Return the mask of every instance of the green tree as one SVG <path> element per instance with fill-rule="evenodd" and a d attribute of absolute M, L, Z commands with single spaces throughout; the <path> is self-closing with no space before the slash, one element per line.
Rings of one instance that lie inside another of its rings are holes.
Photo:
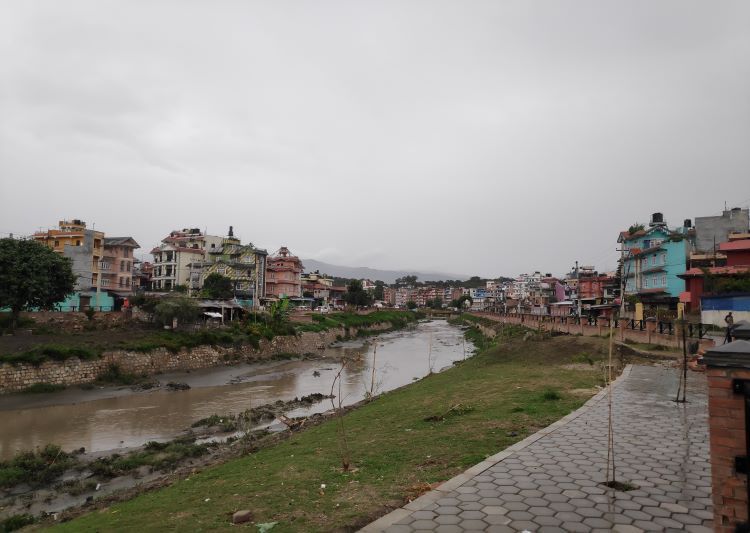
<path fill-rule="evenodd" d="M 200 310 L 195 301 L 190 298 L 181 296 L 179 297 L 162 298 L 154 308 L 153 319 L 162 326 L 171 326 L 176 318 L 178 324 L 187 324 L 194 323 L 200 316 Z"/>
<path fill-rule="evenodd" d="M 383 300 L 384 298 L 384 291 L 385 283 L 381 280 L 376 280 L 375 283 L 375 287 L 374 291 L 373 296 L 375 300 Z"/>
<path fill-rule="evenodd" d="M 19 240 L 6 238 L 0 240 L 0 308 L 9 308 L 12 314 L 11 327 L 14 330 L 21 311 L 33 308 L 50 309 L 57 303 L 62 301 L 74 291 L 76 279 L 70 264 L 70 260 L 56 253 L 44 245 L 32 240 Z"/>
<path fill-rule="evenodd" d="M 372 297 L 368 292 L 364 290 L 361 281 L 354 279 L 356 280 L 351 280 L 347 286 L 347 292 L 344 296 L 344 300 L 347 304 L 355 306 L 369 306 L 372 302 Z"/>
<path fill-rule="evenodd" d="M 431 307 L 434 309 L 442 309 L 443 302 L 442 298 L 438 297 L 431 301 Z"/>
<path fill-rule="evenodd" d="M 467 295 L 463 295 L 455 300 L 451 300 L 451 307 L 454 307 L 458 309 L 462 309 L 466 307 L 470 307 L 473 303 L 473 299 Z"/>
<path fill-rule="evenodd" d="M 418 276 L 414 275 L 408 275 L 403 277 L 395 279 L 395 284 L 396 288 L 404 286 L 414 286 L 418 284 Z"/>
<path fill-rule="evenodd" d="M 228 299 L 233 297 L 233 284 L 231 279 L 223 275 L 216 273 L 211 273 L 205 278 L 202 291 L 205 296 L 209 298 L 220 299 Z"/>
<path fill-rule="evenodd" d="M 417 308 L 417 306 L 416 302 L 409 300 L 406 305 L 408 309 L 412 310 Z"/>

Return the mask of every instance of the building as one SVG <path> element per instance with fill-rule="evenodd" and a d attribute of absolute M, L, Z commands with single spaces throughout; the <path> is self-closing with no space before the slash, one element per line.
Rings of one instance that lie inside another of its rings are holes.
<path fill-rule="evenodd" d="M 724 210 L 721 215 L 717 216 L 699 217 L 695 218 L 695 249 L 699 252 L 715 252 L 719 244 L 729 241 L 732 234 L 744 234 L 750 232 L 750 210 L 736 207 L 729 210 Z"/>
<path fill-rule="evenodd" d="M 685 287 L 684 280 L 678 276 L 685 271 L 689 255 L 692 248 L 689 237 L 687 225 L 673 230 L 669 229 L 661 213 L 654 213 L 648 228 L 636 228 L 621 232 L 618 241 L 623 250 L 621 271 L 624 281 L 624 294 L 626 298 L 633 297 L 646 305 L 676 309 L 679 298 Z"/>
<path fill-rule="evenodd" d="M 266 269 L 266 298 L 302 298 L 302 286 L 301 277 L 303 270 L 303 265 L 300 259 L 289 251 L 286 247 L 282 246 L 277 252 L 267 258 Z"/>
<path fill-rule="evenodd" d="M 152 284 L 153 264 L 149 262 L 145 262 L 134 258 L 133 263 L 132 282 L 134 291 L 151 289 Z"/>
<path fill-rule="evenodd" d="M 240 239 L 235 236 L 231 225 L 227 235 L 222 239 L 219 245 L 210 246 L 205 250 L 204 259 L 195 261 L 189 265 L 188 289 L 192 294 L 202 289 L 207 277 L 213 274 L 218 274 L 229 278 L 232 282 L 234 298 L 247 307 L 257 307 L 265 296 L 265 278 L 267 251 L 255 248 L 252 244 L 242 245 Z"/>
<path fill-rule="evenodd" d="M 110 310 L 114 309 L 115 302 L 113 297 L 107 293 L 103 286 L 104 282 L 101 272 L 104 255 L 104 232 L 88 229 L 85 222 L 79 219 L 59 221 L 57 229 L 50 229 L 34 233 L 32 237 L 35 241 L 42 243 L 61 255 L 70 259 L 73 272 L 77 278 L 73 294 L 57 305 L 58 309 L 64 311 L 84 310 L 90 307 L 102 310 Z"/>
<path fill-rule="evenodd" d="M 311 273 L 302 274 L 301 279 L 303 296 L 310 297 L 321 301 L 325 304 L 331 304 L 331 289 L 333 286 L 333 279 L 320 274 L 319 270 Z"/>
<path fill-rule="evenodd" d="M 102 280 L 102 287 L 123 299 L 132 293 L 135 287 L 133 280 L 134 270 L 134 250 L 141 247 L 132 237 L 104 237 L 104 252 L 100 268 Z"/>
<path fill-rule="evenodd" d="M 204 260 L 207 250 L 212 250 L 222 246 L 223 237 L 218 236 L 206 235 L 197 228 L 188 228 L 174 231 L 164 238 L 159 246 L 151 250 L 154 260 L 153 264 L 152 289 L 157 290 L 171 290 L 178 286 L 187 286 L 190 278 L 190 264 Z"/>
<path fill-rule="evenodd" d="M 686 289 L 680 296 L 680 301 L 685 304 L 687 311 L 717 311 L 710 315 L 709 323 L 723 324 L 717 320 L 721 305 L 729 305 L 736 301 L 744 301 L 745 293 L 750 293 L 750 238 L 744 239 L 734 239 L 726 243 L 722 243 L 719 248 L 726 257 L 726 262 L 725 266 L 701 267 L 694 267 L 679 276 L 686 282 Z M 728 307 L 727 310 L 750 311 L 750 309 L 743 309 Z"/>

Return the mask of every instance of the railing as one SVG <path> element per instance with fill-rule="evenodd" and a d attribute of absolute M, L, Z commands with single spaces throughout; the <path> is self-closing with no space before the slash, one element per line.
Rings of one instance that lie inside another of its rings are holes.
<path fill-rule="evenodd" d="M 554 324 L 565 324 L 609 327 L 611 319 L 615 328 L 623 327 L 635 331 L 647 331 L 647 323 L 654 322 L 654 331 L 664 335 L 673 336 L 677 334 L 679 321 L 673 321 L 649 319 L 640 320 L 625 318 L 617 318 L 567 315 L 543 315 L 528 313 L 506 312 L 498 312 L 486 311 L 490 314 L 498 316 L 505 316 L 518 319 L 522 323 L 537 321 L 550 322 Z M 685 324 L 687 337 L 692 338 L 703 339 L 711 327 L 707 324 L 689 322 Z"/>
<path fill-rule="evenodd" d="M 69 306 L 59 306 L 55 307 L 55 311 L 66 312 L 71 312 L 84 311 L 88 309 L 100 312 L 106 312 L 115 311 L 114 306 L 77 306 L 71 305 Z"/>

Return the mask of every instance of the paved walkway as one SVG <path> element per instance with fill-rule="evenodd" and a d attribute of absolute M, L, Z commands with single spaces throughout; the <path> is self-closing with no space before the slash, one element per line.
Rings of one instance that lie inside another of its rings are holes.
<path fill-rule="evenodd" d="M 608 404 L 606 391 L 600 392 L 580 409 L 552 425 L 483 462 L 398 510 L 365 527 L 362 532 L 386 531 L 390 533 L 485 531 L 497 532 L 528 531 L 541 533 L 549 531 L 618 531 L 622 532 L 667 531 L 711 532 L 712 526 L 711 482 L 708 443 L 706 383 L 703 374 L 689 373 L 688 404 L 673 403 L 678 383 L 677 371 L 662 367 L 637 366 L 628 368 L 614 384 L 615 450 L 618 481 L 628 482 L 638 487 L 625 493 L 601 486 L 606 474 Z"/>

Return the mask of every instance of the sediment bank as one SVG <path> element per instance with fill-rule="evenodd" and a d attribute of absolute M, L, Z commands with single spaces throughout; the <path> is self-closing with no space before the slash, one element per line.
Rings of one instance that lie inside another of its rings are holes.
<path fill-rule="evenodd" d="M 355 336 L 361 331 L 383 331 L 393 328 L 390 323 L 385 322 L 362 328 L 335 328 L 319 332 L 305 332 L 292 336 L 278 336 L 270 340 L 261 339 L 257 348 L 249 344 L 238 346 L 199 346 L 174 353 L 162 347 L 146 352 L 123 350 L 107 350 L 98 358 L 89 360 L 76 358 L 71 358 L 64 361 L 47 361 L 37 365 L 26 363 L 11 364 L 7 363 L 0 364 L 0 394 L 22 391 L 39 384 L 58 386 L 80 385 L 94 382 L 101 376 L 114 367 L 124 374 L 140 376 L 150 376 L 165 372 L 181 370 L 192 370 L 222 365 L 229 365 L 241 362 L 259 362 L 272 359 L 284 354 L 295 354 L 316 353 L 342 337 Z"/>

